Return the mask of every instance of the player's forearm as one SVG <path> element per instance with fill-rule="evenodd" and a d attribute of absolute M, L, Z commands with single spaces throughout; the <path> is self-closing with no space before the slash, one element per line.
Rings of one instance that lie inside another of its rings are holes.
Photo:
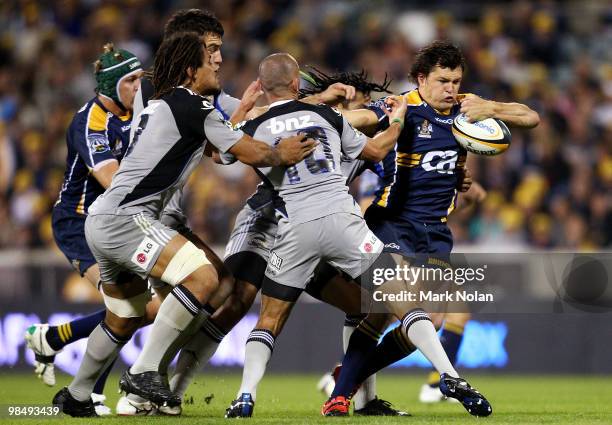
<path fill-rule="evenodd" d="M 249 111 L 241 102 L 232 115 L 229 120 L 234 126 L 241 122 L 246 120 L 246 117 Z"/>
<path fill-rule="evenodd" d="M 540 121 L 539 114 L 526 105 L 519 103 L 513 103 L 493 102 L 493 116 L 503 121 L 507 124 L 511 126 L 525 128 L 532 128 L 537 126 Z"/>
<path fill-rule="evenodd" d="M 369 140 L 360 157 L 363 159 L 369 160 L 374 162 L 378 162 L 384 159 L 387 154 L 395 145 L 402 130 L 402 123 L 395 121 L 384 131 L 380 133 L 373 138 Z"/>
<path fill-rule="evenodd" d="M 103 188 L 106 189 L 110 186 L 113 177 L 119 167 L 118 161 L 114 160 L 108 160 L 101 164 L 99 164 L 93 169 L 92 173 L 94 177 Z"/>
<path fill-rule="evenodd" d="M 251 148 L 247 155 L 241 154 L 235 156 L 238 160 L 246 164 L 256 167 L 272 167 L 282 165 L 282 160 L 281 155 L 278 149 L 272 147 L 263 142 L 253 140 L 251 143 Z"/>
<path fill-rule="evenodd" d="M 377 115 L 372 111 L 368 109 L 356 109 L 358 110 L 343 111 L 342 114 L 349 122 L 353 127 L 361 131 L 370 127 L 377 125 L 378 121 Z"/>
<path fill-rule="evenodd" d="M 315 105 L 323 103 L 323 99 L 320 93 L 318 93 L 299 99 L 302 102 L 309 104 Z"/>

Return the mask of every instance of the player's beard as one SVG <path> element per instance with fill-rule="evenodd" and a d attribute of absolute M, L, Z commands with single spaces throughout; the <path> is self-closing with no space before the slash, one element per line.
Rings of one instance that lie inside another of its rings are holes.
<path fill-rule="evenodd" d="M 200 93 L 204 96 L 215 96 L 220 94 L 221 92 L 221 88 L 217 86 L 218 87 L 206 88 Z"/>

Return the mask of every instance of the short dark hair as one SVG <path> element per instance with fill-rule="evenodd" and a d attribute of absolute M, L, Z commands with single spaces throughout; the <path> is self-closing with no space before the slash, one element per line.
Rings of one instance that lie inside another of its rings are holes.
<path fill-rule="evenodd" d="M 369 80 L 367 72 L 362 69 L 359 73 L 355 72 L 341 72 L 329 75 L 314 67 L 308 66 L 308 72 L 302 72 L 302 77 L 311 84 L 311 87 L 300 89 L 300 97 L 305 97 L 325 91 L 331 85 L 335 83 L 342 83 L 348 85 L 354 86 L 356 90 L 361 92 L 365 95 L 369 95 L 372 91 L 379 92 L 384 92 L 391 93 L 388 89 L 391 82 L 386 73 L 384 81 L 380 84 Z"/>
<path fill-rule="evenodd" d="M 222 37 L 224 34 L 223 26 L 213 13 L 205 10 L 193 8 L 194 9 L 182 9 L 178 11 L 169 19 L 164 28 L 164 39 L 180 32 L 195 32 L 201 36 L 208 33 L 216 34 Z"/>
<path fill-rule="evenodd" d="M 203 47 L 198 34 L 193 32 L 184 32 L 175 34 L 165 39 L 164 40 L 156 53 L 155 57 L 152 80 L 155 91 L 153 98 L 158 99 L 169 93 L 184 82 L 188 77 L 188 68 L 195 70 L 203 65 L 205 59 L 206 51 Z"/>
<path fill-rule="evenodd" d="M 411 77 L 416 83 L 418 80 L 418 75 L 422 74 L 426 76 L 437 66 L 444 68 L 454 69 L 460 66 L 464 72 L 466 68 L 466 61 L 461 51 L 457 46 L 446 40 L 437 40 L 420 49 L 416 56 L 410 72 Z"/>

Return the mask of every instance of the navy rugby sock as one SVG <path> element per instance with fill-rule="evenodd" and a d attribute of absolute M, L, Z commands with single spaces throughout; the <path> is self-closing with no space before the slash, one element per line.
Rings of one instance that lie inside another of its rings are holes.
<path fill-rule="evenodd" d="M 360 381 L 358 380 L 361 370 L 365 365 L 370 355 L 377 345 L 380 334 L 364 319 L 355 330 L 351 336 L 345 356 L 342 363 L 342 368 L 334 389 L 332 393 L 332 397 L 342 396 L 349 397 L 352 393 L 356 386 Z"/>
<path fill-rule="evenodd" d="M 445 322 L 442 331 L 440 338 L 442 345 L 446 352 L 448 356 L 451 363 L 456 364 L 457 355 L 463 338 L 464 327 L 463 326 L 452 323 Z"/>
<path fill-rule="evenodd" d="M 73 342 L 89 336 L 93 331 L 104 319 L 106 314 L 106 310 L 101 310 L 91 314 L 57 326 L 50 326 L 46 334 L 47 343 L 55 350 L 60 350 L 65 346 Z"/>
<path fill-rule="evenodd" d="M 365 367 L 361 371 L 358 382 L 362 382 L 371 375 L 404 358 L 414 352 L 417 348 L 406 338 L 401 326 L 398 326 L 386 334 L 369 357 Z"/>
<path fill-rule="evenodd" d="M 97 380 L 93 389 L 93 393 L 98 394 L 103 394 L 106 381 L 115 363 L 116 359 L 109 364 L 109 365 L 100 376 Z"/>

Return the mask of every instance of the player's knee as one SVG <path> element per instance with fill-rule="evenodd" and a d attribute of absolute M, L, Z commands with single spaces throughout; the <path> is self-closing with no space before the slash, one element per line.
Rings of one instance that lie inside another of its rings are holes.
<path fill-rule="evenodd" d="M 142 326 L 143 322 L 143 317 L 120 317 L 115 314 L 111 312 L 111 314 L 107 314 L 105 321 L 106 326 L 117 336 L 123 338 L 128 338 L 132 336 L 136 330 Z"/>
<path fill-rule="evenodd" d="M 219 284 L 217 273 L 206 256 L 205 252 L 195 246 L 192 242 L 188 241 L 177 251 L 168 264 L 162 276 L 162 280 L 170 285 L 175 286 L 187 280 L 197 280 L 200 285 L 217 288 Z"/>
<path fill-rule="evenodd" d="M 116 298 L 108 295 L 102 291 L 104 302 L 107 310 L 120 319 L 126 319 L 126 321 L 139 320 L 145 315 L 146 307 L 147 303 L 151 300 L 151 294 L 148 290 L 128 298 Z"/>

